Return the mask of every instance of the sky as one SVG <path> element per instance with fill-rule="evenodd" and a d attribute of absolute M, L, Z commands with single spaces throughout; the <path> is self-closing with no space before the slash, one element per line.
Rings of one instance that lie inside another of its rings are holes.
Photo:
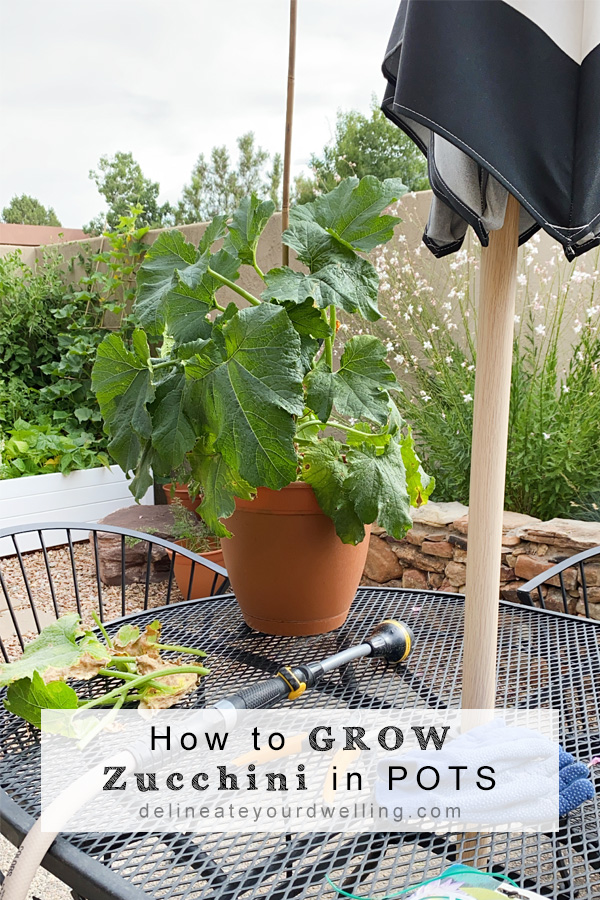
<path fill-rule="evenodd" d="M 0 210 L 16 194 L 29 193 L 55 210 L 64 227 L 80 227 L 106 208 L 88 174 L 102 155 L 131 150 L 146 176 L 161 183 L 160 201 L 176 202 L 200 152 L 208 154 L 214 144 L 226 144 L 234 154 L 236 137 L 252 129 L 259 144 L 271 153 L 283 150 L 288 42 L 289 0 L 19 0 L 0 0 Z M 305 170 L 311 152 L 319 152 L 332 136 L 338 108 L 368 111 L 373 91 L 380 97 L 384 88 L 380 68 L 399 0 L 299 0 L 294 133 L 292 153 L 292 176 Z"/>

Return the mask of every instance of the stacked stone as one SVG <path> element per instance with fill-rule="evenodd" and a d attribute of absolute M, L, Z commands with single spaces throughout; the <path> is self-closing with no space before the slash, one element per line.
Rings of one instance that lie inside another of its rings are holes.
<path fill-rule="evenodd" d="M 468 546 L 468 508 L 459 503 L 431 503 L 413 512 L 413 526 L 403 540 L 398 541 L 376 525 L 373 529 L 362 584 L 456 592 L 464 592 Z M 503 532 L 499 578 L 499 595 L 506 600 L 517 602 L 517 589 L 530 579 L 576 553 L 600 545 L 600 523 L 581 522 L 576 520 L 553 519 L 545 523 L 534 517 L 512 512 L 504 512 Z M 600 559 L 587 565 L 585 569 L 591 617 L 600 621 Z M 580 577 L 578 569 L 567 569 L 563 577 L 568 596 L 569 613 L 585 615 Z M 559 579 L 555 578 L 542 588 L 547 609 L 564 611 Z"/>

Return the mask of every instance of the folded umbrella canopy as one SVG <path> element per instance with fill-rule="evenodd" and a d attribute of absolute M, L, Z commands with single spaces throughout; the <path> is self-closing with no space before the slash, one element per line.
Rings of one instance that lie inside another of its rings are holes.
<path fill-rule="evenodd" d="M 562 244 L 568 259 L 600 244 L 600 0 L 402 0 L 382 66 L 388 85 L 382 107 L 387 116 L 413 139 L 426 155 L 434 197 L 423 241 L 437 257 L 458 250 L 470 224 L 483 246 L 477 329 L 477 357 L 472 448 L 463 673 L 463 708 L 492 709 L 495 699 L 499 579 L 516 283 L 517 247 L 541 227 Z"/>
<path fill-rule="evenodd" d="M 458 249 L 470 224 L 485 247 L 489 233 L 502 225 L 508 190 L 520 201 L 519 234 L 522 243 L 541 227 L 562 244 L 569 259 L 600 243 L 600 99 L 600 2 L 594 0 L 456 0 L 411 0 L 401 3 L 383 66 L 388 85 L 383 104 L 384 113 L 411 136 L 428 157 L 429 179 L 436 195 L 425 236 L 426 245 L 439 257 Z"/>

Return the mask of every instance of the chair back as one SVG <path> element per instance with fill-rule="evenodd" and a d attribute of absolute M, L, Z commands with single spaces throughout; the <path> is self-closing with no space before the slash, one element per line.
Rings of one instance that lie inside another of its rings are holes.
<path fill-rule="evenodd" d="M 560 592 L 564 613 L 568 614 L 573 612 L 574 601 L 579 606 L 577 599 L 581 601 L 586 617 L 590 618 L 590 587 L 600 589 L 600 547 L 594 547 L 564 560 L 533 578 L 516 591 L 521 603 L 531 606 L 539 606 L 544 609 L 548 608 L 545 592 L 550 586 Z M 590 571 L 593 564 L 593 577 Z M 586 567 L 590 568 L 586 574 Z M 594 563 L 596 556 L 598 560 Z"/>
<path fill-rule="evenodd" d="M 20 655 L 26 644 L 48 624 L 67 612 L 77 612 L 86 625 L 94 626 L 93 611 L 105 622 L 136 611 L 161 607 L 178 601 L 208 597 L 226 592 L 229 588 L 227 570 L 214 559 L 215 553 L 204 556 L 156 536 L 116 526 L 93 524 L 59 522 L 41 525 L 23 525 L 0 530 L 0 661 L 8 661 Z"/>

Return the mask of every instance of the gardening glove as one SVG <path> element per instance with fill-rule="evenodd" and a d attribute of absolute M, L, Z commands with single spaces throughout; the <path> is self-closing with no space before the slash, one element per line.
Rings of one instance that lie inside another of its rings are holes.
<path fill-rule="evenodd" d="M 594 786 L 590 778 L 590 769 L 586 764 L 576 761 L 574 756 L 560 747 L 559 752 L 559 813 L 561 817 L 576 809 L 586 801 L 592 799 L 595 793 Z"/>

